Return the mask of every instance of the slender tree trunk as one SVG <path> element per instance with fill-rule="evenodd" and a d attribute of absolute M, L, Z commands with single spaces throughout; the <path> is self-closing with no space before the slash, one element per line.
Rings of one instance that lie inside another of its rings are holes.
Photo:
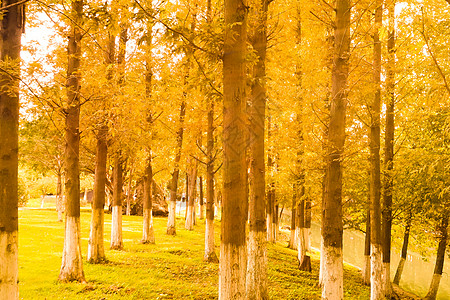
<path fill-rule="evenodd" d="M 329 141 L 329 130 L 328 126 L 330 122 L 331 104 L 331 93 L 324 97 L 324 111 L 326 112 L 324 118 L 324 124 L 328 124 L 323 127 L 323 140 L 322 144 L 323 160 L 322 187 L 321 212 L 322 222 L 321 232 L 320 247 L 320 255 L 319 278 L 319 285 L 323 288 L 324 270 L 324 262 L 328 259 L 325 259 L 324 241 L 323 222 L 325 219 L 325 202 L 328 198 L 327 194 L 328 182 L 328 165 L 330 164 L 328 155 L 329 151 L 328 145 Z M 331 32 L 327 32 L 326 44 L 328 47 L 327 53 L 328 53 L 326 61 L 330 69 L 333 69 L 335 46 L 334 40 L 335 36 Z M 331 90 L 330 86 L 331 83 L 328 84 L 328 89 Z"/>
<path fill-rule="evenodd" d="M 383 262 L 385 294 L 387 300 L 391 298 L 392 291 L 390 281 L 391 240 L 392 214 L 393 182 L 393 175 L 394 143 L 394 132 L 395 128 L 394 124 L 395 82 L 395 17 L 395 0 L 391 0 L 386 2 L 388 3 L 388 18 L 389 22 L 388 35 L 388 41 L 387 45 L 388 51 L 387 76 L 387 92 L 386 115 L 385 138 L 384 183 L 382 220 L 383 232 Z"/>
<path fill-rule="evenodd" d="M 278 238 L 279 234 L 279 205 L 277 202 L 275 206 L 274 221 L 273 219 L 274 225 L 274 230 L 275 242 Z M 275 196 L 275 193 L 274 194 Z"/>
<path fill-rule="evenodd" d="M 349 0 L 336 0 L 336 26 L 334 30 L 334 52 L 333 59 L 330 116 L 328 130 L 328 139 L 327 176 L 325 199 L 323 207 L 323 214 L 324 218 L 322 222 L 323 250 L 323 274 L 322 299 L 332 300 L 335 299 L 343 299 L 343 259 L 342 246 L 343 242 L 342 203 L 342 170 L 341 163 L 345 140 L 345 121 L 346 113 L 347 81 L 349 69 L 348 58 L 349 60 L 350 36 L 350 10 L 351 8 Z"/>
<path fill-rule="evenodd" d="M 105 261 L 104 242 L 104 216 L 105 194 L 106 179 L 107 159 L 107 142 L 108 128 L 106 125 L 102 125 L 99 130 L 97 137 L 97 145 L 94 191 L 92 207 L 92 213 L 90 235 L 88 249 L 88 261 L 92 263 L 99 263 Z"/>
<path fill-rule="evenodd" d="M 120 153 L 116 153 L 114 157 L 113 182 L 113 188 L 112 211 L 111 239 L 110 248 L 114 250 L 123 250 L 122 229 L 122 200 L 123 174 L 121 157 Z"/>
<path fill-rule="evenodd" d="M 93 197 L 89 244 L 88 247 L 88 256 L 87 258 L 90 263 L 100 263 L 106 260 L 104 249 L 104 209 L 106 193 L 107 163 L 107 148 L 108 128 L 106 120 L 104 118 L 101 122 L 96 138 L 97 140 L 96 157 L 96 161 Z M 112 82 L 113 76 L 113 71 L 112 67 L 115 61 L 115 36 L 108 32 L 108 38 L 107 49 L 105 57 L 105 65 L 109 68 L 106 77 L 109 82 Z"/>
<path fill-rule="evenodd" d="M 402 248 L 401 252 L 401 256 L 395 275 L 393 282 L 394 284 L 399 285 L 404 267 L 406 260 L 407 256 L 407 252 L 409 240 L 410 231 L 412 220 L 412 211 L 410 211 L 406 220 L 406 223 L 404 235 Z"/>
<path fill-rule="evenodd" d="M 146 129 L 150 136 L 149 140 L 147 162 L 144 178 L 144 192 L 143 215 L 143 232 L 142 243 L 155 243 L 155 239 L 153 225 L 153 215 L 152 211 L 153 189 L 154 184 L 153 180 L 152 159 L 152 150 L 151 152 L 152 136 L 153 131 L 152 126 L 154 121 L 152 102 L 152 80 L 153 76 L 152 61 L 152 41 L 153 35 L 152 33 L 154 22 L 149 20 L 147 24 L 146 39 L 147 44 L 146 55 L 145 83 L 147 102 L 147 125 Z M 151 1 L 147 3 L 147 9 L 151 10 Z"/>
<path fill-rule="evenodd" d="M 447 212 L 442 216 L 442 220 L 438 230 L 440 236 L 439 241 L 437 252 L 436 261 L 434 272 L 428 293 L 424 299 L 427 300 L 435 300 L 437 295 L 442 275 L 445 258 L 447 244 L 448 238 L 448 233 L 449 213 Z"/>
<path fill-rule="evenodd" d="M 2 26 L 0 30 L 0 56 L 2 67 L 11 73 L 0 71 L 0 184 L 1 188 L 0 193 L 0 294 L 2 299 L 9 300 L 19 299 L 18 269 L 18 137 L 19 115 L 19 91 L 21 36 L 25 23 L 25 5 L 19 1 L 13 0 L 9 2 L 2 2 L 2 7 L 9 4 L 9 8 L 2 11 Z"/>
<path fill-rule="evenodd" d="M 153 184 L 153 180 L 152 163 L 151 156 L 150 154 L 147 160 L 147 165 L 145 170 L 144 183 L 144 192 L 143 215 L 143 234 L 142 243 L 150 243 L 155 244 L 155 239 L 153 227 L 152 210 L 152 204 L 153 192 L 152 188 Z"/>
<path fill-rule="evenodd" d="M 65 132 L 66 145 L 65 154 L 65 196 L 66 200 L 65 219 L 65 234 L 61 268 L 59 276 L 59 281 L 85 281 L 82 263 L 80 228 L 80 189 L 79 166 L 79 148 L 80 140 L 79 129 L 80 107 L 80 75 L 79 71 L 81 54 L 81 42 L 82 34 L 79 27 L 82 22 L 83 1 L 72 1 L 72 11 L 73 19 L 70 30 L 68 45 L 67 95 L 68 101 L 66 109 Z"/>
<path fill-rule="evenodd" d="M 204 219 L 204 201 L 203 184 L 203 178 L 201 175 L 199 178 L 199 211 L 200 209 L 199 215 L 199 219 L 202 220 Z"/>
<path fill-rule="evenodd" d="M 185 181 L 185 203 L 186 201 L 185 208 L 185 220 L 186 222 L 188 212 L 189 194 L 189 177 L 188 172 L 186 172 Z"/>
<path fill-rule="evenodd" d="M 246 289 L 247 299 L 268 299 L 267 277 L 266 223 L 265 176 L 265 149 L 264 145 L 265 137 L 266 86 L 265 82 L 266 78 L 266 70 L 265 66 L 267 43 L 267 16 L 269 0 L 257 0 L 252 2 L 252 7 L 251 14 L 254 14 L 255 24 L 249 38 L 258 58 L 256 63 L 253 67 L 253 81 L 251 87 L 249 114 L 250 129 L 249 134 L 250 145 L 249 150 L 250 169 L 249 180 L 249 230 L 248 247 L 247 284 Z"/>
<path fill-rule="evenodd" d="M 291 211 L 291 219 L 290 238 L 288 247 L 291 249 L 296 250 L 298 249 L 296 231 L 296 212 L 297 214 L 296 205 L 296 191 L 295 184 L 294 184 Z"/>
<path fill-rule="evenodd" d="M 58 216 L 58 221 L 61 222 L 63 221 L 63 211 L 64 211 L 63 207 L 62 188 L 62 172 L 61 167 L 58 167 L 57 174 L 57 180 L 56 199 L 56 208 Z"/>
<path fill-rule="evenodd" d="M 370 286 L 371 269 L 370 252 L 371 254 L 370 235 L 370 206 L 369 204 L 367 209 L 366 226 L 365 238 L 364 253 L 364 263 L 362 271 L 362 275 L 363 279 L 365 285 Z"/>
<path fill-rule="evenodd" d="M 129 216 L 131 215 L 131 207 L 132 189 L 132 181 L 133 169 L 131 166 L 129 173 L 128 183 L 127 192 L 126 209 L 126 215 Z"/>
<path fill-rule="evenodd" d="M 266 216 L 267 214 L 267 241 L 271 243 L 275 243 L 274 229 L 273 225 L 274 203 L 273 204 L 274 196 L 273 198 L 274 190 L 274 183 L 271 183 L 268 188 L 268 190 L 266 194 L 267 211 Z"/>
<path fill-rule="evenodd" d="M 246 195 L 246 160 L 245 156 L 246 150 L 246 117 L 245 64 L 247 35 L 246 31 L 247 23 L 247 8 L 245 0 L 225 0 L 224 4 L 225 30 L 223 63 L 223 151 L 224 155 L 223 172 L 223 195 L 221 232 L 222 238 L 220 252 L 219 279 L 219 299 L 244 299 L 246 295 L 247 252 L 246 241 L 247 202 Z"/>
<path fill-rule="evenodd" d="M 184 126 L 184 122 L 186 110 L 186 103 L 183 98 L 180 109 L 179 126 L 177 133 L 177 139 L 175 163 L 170 186 L 169 207 L 169 213 L 166 233 L 169 235 L 176 235 L 176 204 L 178 183 L 179 171 L 179 163 L 181 158 L 181 154 L 183 138 Z"/>
<path fill-rule="evenodd" d="M 207 130 L 207 160 L 206 171 L 206 216 L 205 239 L 205 249 L 204 260 L 210 262 L 219 262 L 217 256 L 215 252 L 214 241 L 214 215 L 215 211 L 214 194 L 214 159 L 213 155 L 214 145 L 214 102 L 211 98 L 208 111 L 207 120 L 208 125 Z M 210 6 L 210 0 L 208 2 Z"/>
<path fill-rule="evenodd" d="M 298 257 L 299 265 L 300 267 L 303 263 L 305 259 L 306 253 L 306 246 L 304 233 L 306 232 L 304 231 L 305 225 L 305 205 L 302 193 L 300 190 L 299 200 L 297 208 L 297 216 L 296 218 L 298 223 L 297 228 L 298 226 Z"/>
<path fill-rule="evenodd" d="M 185 228 L 192 231 L 193 230 L 195 214 L 195 208 L 194 210 L 196 194 L 197 172 L 197 160 L 192 160 L 190 164 L 189 170 L 187 176 L 189 179 L 188 183 L 189 187 L 187 193 L 189 193 L 187 207 L 187 216 L 185 224 Z"/>
<path fill-rule="evenodd" d="M 305 250 L 305 254 L 304 263 L 299 266 L 301 270 L 310 272 L 312 271 L 311 262 L 311 258 L 309 254 L 311 253 L 311 245 L 310 238 L 311 222 L 312 218 L 311 205 L 311 200 L 308 198 L 306 198 L 305 203 L 305 215 L 304 228 Z"/>
<path fill-rule="evenodd" d="M 379 37 L 379 32 L 382 20 L 382 0 L 375 0 L 375 19 L 373 39 L 374 40 L 373 61 L 373 76 L 375 92 L 374 97 L 369 109 L 372 118 L 369 135 L 370 158 L 371 174 L 370 186 L 371 236 L 371 300 L 384 299 L 385 288 L 383 284 L 382 244 L 381 233 L 381 206 L 380 195 L 381 191 L 380 168 L 380 119 L 381 97 L 381 86 L 380 82 L 381 68 L 381 43 Z"/>
<path fill-rule="evenodd" d="M 273 151 L 272 147 L 269 147 L 267 155 L 267 169 L 269 173 L 269 181 L 266 194 L 266 215 L 267 237 L 267 241 L 271 243 L 275 242 L 273 223 L 274 205 L 274 198 L 273 193 L 274 195 L 275 185 L 273 175 L 274 172 Z M 271 117 L 269 113 L 268 118 L 268 142 L 270 143 L 272 136 L 272 130 Z"/>

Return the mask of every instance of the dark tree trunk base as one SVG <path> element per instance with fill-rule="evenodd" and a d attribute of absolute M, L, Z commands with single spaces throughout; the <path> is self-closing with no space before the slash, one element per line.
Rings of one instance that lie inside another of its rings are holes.
<path fill-rule="evenodd" d="M 299 270 L 304 271 L 311 272 L 312 270 L 311 264 L 311 260 L 310 256 L 306 255 L 302 263 L 300 264 L 299 265 Z"/>
<path fill-rule="evenodd" d="M 219 260 L 215 252 L 210 253 L 209 255 L 205 255 L 204 257 L 204 261 L 210 263 L 219 263 Z"/>

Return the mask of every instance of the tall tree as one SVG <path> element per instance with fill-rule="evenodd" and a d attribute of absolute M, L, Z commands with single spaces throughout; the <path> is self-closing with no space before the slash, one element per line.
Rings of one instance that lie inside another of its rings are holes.
<path fill-rule="evenodd" d="M 246 191 L 246 161 L 245 157 L 246 141 L 245 137 L 246 123 L 246 100 L 245 65 L 247 34 L 247 5 L 245 0 L 225 0 L 224 7 L 225 32 L 223 62 L 223 151 L 224 155 L 223 170 L 223 196 L 221 232 L 222 237 L 220 251 L 219 280 L 219 299 L 245 299 L 247 262 L 246 235 L 247 206 Z"/>
<path fill-rule="evenodd" d="M 82 263 L 81 246 L 80 217 L 80 182 L 79 171 L 80 121 L 80 77 L 81 41 L 82 35 L 81 28 L 83 17 L 83 0 L 76 0 L 71 2 L 71 12 L 72 16 L 70 24 L 70 30 L 68 40 L 67 92 L 67 105 L 65 108 L 66 119 L 65 132 L 66 139 L 65 162 L 65 195 L 66 199 L 65 234 L 61 268 L 59 276 L 59 281 L 85 281 Z"/>
<path fill-rule="evenodd" d="M 155 239 L 153 225 L 153 212 L 152 208 L 153 204 L 152 202 L 153 198 L 153 180 L 152 157 L 151 146 L 153 134 L 153 124 L 155 120 L 154 109 L 152 106 L 153 75 L 152 56 L 153 35 L 152 31 L 154 22 L 149 20 L 146 24 L 147 28 L 145 36 L 146 44 L 145 53 L 146 51 L 145 80 L 145 89 L 147 104 L 147 109 L 146 130 L 150 136 L 148 153 L 144 178 L 144 193 L 143 216 L 143 234 L 142 243 L 155 243 Z M 151 10 L 151 3 L 149 3 L 149 8 L 146 9 Z"/>
<path fill-rule="evenodd" d="M 388 38 L 387 47 L 388 52 L 386 88 L 387 95 L 386 100 L 386 122 L 385 129 L 384 174 L 383 205 L 382 215 L 383 237 L 383 255 L 384 285 L 386 298 L 391 299 L 390 270 L 391 245 L 392 211 L 393 185 L 393 174 L 394 146 L 394 115 L 395 93 L 395 6 L 395 0 L 389 0 L 387 4 L 388 8 Z"/>
<path fill-rule="evenodd" d="M 370 236 L 371 240 L 371 300 L 384 299 L 384 287 L 382 283 L 382 271 L 383 273 L 382 254 L 381 225 L 381 201 L 380 197 L 381 193 L 380 166 L 380 123 L 381 101 L 381 43 L 379 35 L 382 23 L 382 0 L 375 0 L 375 16 L 373 30 L 373 71 L 374 93 L 372 102 L 370 104 L 369 111 L 371 119 L 369 135 L 370 165 L 370 212 L 371 232 Z"/>
<path fill-rule="evenodd" d="M 2 66 L 0 73 L 0 167 L 0 214 L 0 295 L 7 300 L 19 299 L 18 272 L 18 154 L 19 97 L 20 63 L 21 35 L 25 25 L 25 4 L 19 1 L 14 0 L 9 2 L 8 8 L 2 11 L 2 26 L 0 30 L 0 59 Z"/>
<path fill-rule="evenodd" d="M 123 159 L 121 151 L 119 150 L 114 154 L 113 179 L 113 196 L 112 207 L 111 240 L 110 247 L 111 249 L 120 250 L 123 248 L 122 231 L 122 222 L 123 198 L 122 200 L 123 192 Z M 118 86 L 122 89 L 124 85 L 125 67 L 126 45 L 128 38 L 128 26 L 125 22 L 120 24 L 119 44 L 117 57 L 118 73 Z"/>
<path fill-rule="evenodd" d="M 257 56 L 257 60 L 253 68 L 249 113 L 250 127 L 250 164 L 249 185 L 250 189 L 249 208 L 249 226 L 248 249 L 247 282 L 246 293 L 248 299 L 268 299 L 267 282 L 267 267 L 266 228 L 265 181 L 265 149 L 264 144 L 265 138 L 265 117 L 267 92 L 266 91 L 266 71 L 267 31 L 267 19 L 269 0 L 257 0 L 251 2 L 250 19 L 252 29 L 249 35 L 250 42 Z"/>
<path fill-rule="evenodd" d="M 90 233 L 88 249 L 87 260 L 92 263 L 98 263 L 103 262 L 106 258 L 104 250 L 104 210 L 106 191 L 105 193 L 107 173 L 107 149 L 108 127 L 106 119 L 106 116 L 102 116 L 96 136 L 97 143 L 96 148 L 96 160 L 92 210 Z M 107 49 L 105 55 L 105 64 L 107 67 L 107 76 L 108 83 L 111 83 L 113 76 L 112 67 L 115 61 L 115 36 L 109 32 L 108 34 Z"/>
<path fill-rule="evenodd" d="M 351 8 L 349 0 L 337 0 L 335 9 L 336 15 L 334 31 L 334 45 L 332 70 L 330 114 L 329 120 L 328 133 L 327 175 L 325 188 L 326 192 L 323 207 L 322 233 L 323 239 L 323 274 L 322 299 L 343 299 L 343 261 L 342 242 L 343 234 L 342 211 L 342 170 L 341 163 L 345 140 L 345 125 L 347 94 L 347 80 L 349 71 L 350 31 L 350 20 Z"/>
<path fill-rule="evenodd" d="M 179 165 L 181 157 L 181 153 L 183 140 L 184 125 L 184 121 L 186 112 L 186 103 L 183 95 L 183 98 L 180 109 L 179 122 L 177 134 L 176 154 L 174 164 L 174 169 L 172 173 L 172 176 L 169 189 L 170 189 L 169 202 L 169 213 L 166 233 L 169 235 L 176 235 L 176 204 L 178 184 L 179 171 Z"/>

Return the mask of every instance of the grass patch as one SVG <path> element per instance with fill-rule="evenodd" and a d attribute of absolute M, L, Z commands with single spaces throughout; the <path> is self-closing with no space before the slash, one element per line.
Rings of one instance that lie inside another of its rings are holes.
<path fill-rule="evenodd" d="M 124 251 L 106 250 L 107 263 L 94 265 L 84 262 L 84 268 L 87 284 L 71 283 L 59 283 L 57 279 L 60 268 L 63 244 L 64 224 L 58 221 L 56 212 L 48 210 L 30 210 L 26 209 L 19 212 L 19 265 L 20 295 L 22 299 L 217 299 L 218 271 L 218 264 L 210 264 L 203 262 L 204 232 L 204 221 L 199 221 L 193 232 L 184 229 L 184 220 L 177 219 L 177 236 L 165 235 L 167 218 L 154 218 L 156 244 L 140 244 L 142 223 L 142 217 L 134 216 L 123 216 Z M 320 299 L 320 289 L 318 285 L 318 277 L 319 263 L 317 254 L 313 255 L 312 263 L 313 273 L 299 271 L 296 252 L 284 247 L 285 242 L 268 246 L 269 267 L 268 274 L 270 299 Z M 357 270 L 346 266 L 344 288 L 346 297 L 350 299 L 369 299 L 369 289 L 363 285 Z M 82 211 L 81 216 L 82 244 L 83 258 L 86 258 L 89 230 L 90 212 Z M 105 249 L 109 249 L 111 221 L 111 215 L 106 214 L 105 219 Z M 219 245 L 219 227 L 216 227 L 216 245 Z M 219 246 L 215 252 L 219 255 Z"/>

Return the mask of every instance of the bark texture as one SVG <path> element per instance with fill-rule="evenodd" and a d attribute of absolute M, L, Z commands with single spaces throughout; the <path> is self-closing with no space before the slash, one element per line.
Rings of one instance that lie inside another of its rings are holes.
<path fill-rule="evenodd" d="M 81 30 L 78 26 L 82 23 L 83 0 L 80 1 L 72 1 L 72 9 L 73 21 L 71 25 L 68 41 L 67 95 L 68 102 L 65 110 L 66 114 L 65 123 L 65 138 L 66 142 L 65 157 L 65 195 L 66 201 L 65 234 L 61 268 L 59 276 L 59 281 L 85 281 L 82 263 L 80 231 L 80 189 L 79 166 L 79 148 L 80 140 L 79 129 L 80 107 L 80 76 L 79 72 L 81 53 L 81 41 L 82 35 Z"/>
<path fill-rule="evenodd" d="M 106 180 L 107 158 L 107 139 L 108 129 L 106 125 L 100 127 L 97 137 L 96 162 L 95 172 L 94 191 L 92 207 L 92 215 L 87 260 L 92 263 L 100 263 L 106 259 L 104 249 L 104 216 L 105 194 Z"/>
<path fill-rule="evenodd" d="M 18 270 L 18 137 L 19 115 L 19 91 L 21 36 L 25 20 L 25 5 L 13 5 L 18 2 L 14 0 L 2 5 L 11 4 L 11 7 L 3 11 L 0 32 L 0 56 L 2 67 L 8 70 L 9 74 L 3 71 L 0 72 L 0 188 L 0 298 L 7 300 L 19 299 Z"/>
<path fill-rule="evenodd" d="M 329 124 L 328 129 L 328 137 L 327 174 L 325 190 L 326 190 L 323 208 L 322 234 L 323 238 L 323 272 L 322 299 L 343 299 L 343 269 L 342 246 L 343 231 L 342 214 L 342 172 L 341 163 L 345 140 L 345 124 L 347 93 L 347 81 L 349 69 L 348 61 L 349 57 L 350 39 L 350 10 L 351 8 L 349 0 L 338 0 L 336 3 L 336 17 L 334 35 L 334 47 L 333 58 L 331 100 Z"/>
<path fill-rule="evenodd" d="M 215 252 L 214 241 L 214 218 L 215 210 L 214 203 L 215 205 L 214 196 L 214 159 L 213 155 L 214 145 L 214 101 L 210 100 L 209 108 L 207 118 L 207 148 L 206 183 L 206 216 L 205 239 L 205 249 L 204 260 L 210 262 L 214 262 L 218 263 L 219 261 Z M 210 1 L 207 2 L 210 4 Z"/>
<path fill-rule="evenodd" d="M 383 276 L 385 289 L 385 295 L 387 299 L 391 298 L 392 291 L 390 281 L 391 241 L 392 215 L 393 183 L 394 139 L 394 132 L 395 128 L 394 124 L 395 84 L 395 17 L 395 0 L 387 1 L 388 9 L 388 39 L 387 46 L 388 54 L 386 87 L 387 93 L 386 107 L 385 136 L 384 179 L 382 221 L 383 239 L 383 268 L 384 272 Z"/>
<path fill-rule="evenodd" d="M 219 277 L 219 299 L 244 299 L 246 292 L 246 281 L 247 259 L 246 236 L 247 205 L 246 192 L 246 161 L 245 157 L 246 141 L 245 137 L 246 123 L 246 116 L 245 65 L 247 34 L 246 30 L 247 24 L 247 8 L 245 0 L 225 0 L 224 4 L 225 30 L 223 65 L 223 152 L 224 156 L 223 169 L 223 193 L 221 233 L 222 237 L 220 252 Z"/>
<path fill-rule="evenodd" d="M 178 183 L 179 171 L 179 163 L 181 158 L 181 154 L 183 139 L 184 126 L 184 122 L 186 110 L 186 103 L 183 99 L 180 109 L 179 122 L 179 127 L 177 133 L 177 137 L 176 154 L 170 187 L 169 204 L 169 213 L 166 233 L 169 235 L 176 235 L 176 204 Z"/>
<path fill-rule="evenodd" d="M 249 38 L 258 58 L 253 68 L 253 81 L 251 85 L 251 94 L 249 112 L 249 138 L 250 142 L 249 155 L 250 168 L 249 181 L 249 229 L 248 252 L 248 260 L 246 284 L 246 293 L 248 299 L 268 299 L 267 282 L 266 218 L 265 187 L 265 149 L 264 144 L 265 138 L 266 90 L 266 70 L 265 66 L 267 45 L 267 16 L 269 0 L 253 0 L 252 5 L 251 14 L 252 30 Z"/>
<path fill-rule="evenodd" d="M 381 201 L 380 197 L 381 193 L 380 152 L 380 121 L 381 99 L 381 83 L 380 79 L 381 73 L 381 43 L 379 37 L 379 32 L 382 20 L 382 0 L 375 0 L 375 14 L 373 38 L 374 45 L 373 52 L 373 68 L 374 96 L 369 108 L 369 113 L 371 116 L 371 120 L 369 136 L 370 160 L 370 195 L 371 247 L 371 300 L 384 299 L 384 289 L 383 278 L 381 222 Z"/>

